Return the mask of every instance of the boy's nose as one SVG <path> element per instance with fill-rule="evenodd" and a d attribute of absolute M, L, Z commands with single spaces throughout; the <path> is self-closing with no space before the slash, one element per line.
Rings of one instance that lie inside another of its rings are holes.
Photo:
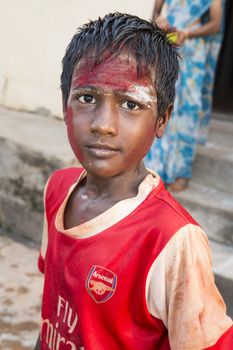
<path fill-rule="evenodd" d="M 111 102 L 105 102 L 103 105 L 99 106 L 99 107 L 96 111 L 95 115 L 93 118 L 91 125 L 91 131 L 94 132 L 102 134 L 109 134 L 116 135 L 117 133 L 117 123 L 116 108 L 115 108 L 113 103 Z"/>

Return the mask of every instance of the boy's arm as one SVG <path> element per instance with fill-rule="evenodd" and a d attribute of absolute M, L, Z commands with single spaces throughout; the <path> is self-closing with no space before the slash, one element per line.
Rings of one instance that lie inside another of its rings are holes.
<path fill-rule="evenodd" d="M 48 184 L 48 180 L 47 182 L 44 190 L 44 222 L 43 226 L 42 239 L 41 243 L 40 252 L 38 260 L 38 267 L 41 273 L 44 273 L 45 263 L 45 257 L 47 249 L 48 237 L 48 226 L 46 213 L 45 206 L 46 208 L 45 201 L 46 193 Z M 39 334 L 34 350 L 40 350 L 40 334 Z"/>
<path fill-rule="evenodd" d="M 35 346 L 34 350 L 40 350 L 40 336 L 38 336 L 37 342 Z"/>
<path fill-rule="evenodd" d="M 49 180 L 48 180 L 45 186 L 44 193 L 44 218 L 43 227 L 42 238 L 41 242 L 40 253 L 38 261 L 38 265 L 40 272 L 44 273 L 44 269 L 45 259 L 47 249 L 48 239 L 48 225 L 46 211 L 46 193 L 48 185 Z"/>
<path fill-rule="evenodd" d="M 215 284 L 212 270 L 211 257 L 207 237 L 197 225 L 188 224 L 177 232 L 169 241 L 152 266 L 148 276 L 147 287 L 147 303 L 149 311 L 153 316 L 163 321 L 164 324 L 168 330 L 170 346 L 172 350 L 194 350 L 198 349 L 219 350 L 233 349 L 233 322 L 226 314 L 226 306 Z"/>

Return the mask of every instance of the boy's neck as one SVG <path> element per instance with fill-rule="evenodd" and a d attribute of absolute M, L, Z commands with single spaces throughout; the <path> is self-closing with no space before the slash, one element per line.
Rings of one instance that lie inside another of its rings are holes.
<path fill-rule="evenodd" d="M 120 174 L 112 177 L 96 177 L 88 173 L 87 174 L 86 181 L 83 190 L 83 194 L 86 194 L 90 198 L 96 199 L 99 198 L 101 199 L 108 198 L 115 202 L 121 200 L 135 196 L 138 192 L 138 188 L 140 184 L 143 180 L 148 174 L 148 172 L 142 163 L 139 168 L 130 170 L 129 172 Z"/>

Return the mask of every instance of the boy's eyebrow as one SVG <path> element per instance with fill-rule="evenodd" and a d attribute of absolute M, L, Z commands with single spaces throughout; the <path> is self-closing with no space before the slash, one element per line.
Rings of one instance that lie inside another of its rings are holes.
<path fill-rule="evenodd" d="M 105 92 L 103 88 L 95 86 L 90 85 L 80 86 L 79 85 L 71 89 L 74 91 L 79 90 L 83 91 L 88 91 L 103 92 L 103 93 Z M 113 93 L 116 94 L 125 94 L 132 91 L 132 89 L 128 88 L 120 88 L 116 89 L 112 89 Z"/>
<path fill-rule="evenodd" d="M 97 93 L 103 92 L 103 89 L 100 88 L 95 86 L 87 85 L 85 86 L 76 86 L 71 90 L 74 91 L 80 91 L 78 90 L 85 92 L 93 92 L 93 91 Z"/>

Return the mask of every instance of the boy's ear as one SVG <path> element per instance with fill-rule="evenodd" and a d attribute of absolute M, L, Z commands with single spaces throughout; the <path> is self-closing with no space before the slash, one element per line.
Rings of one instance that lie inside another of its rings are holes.
<path fill-rule="evenodd" d="M 162 116 L 158 116 L 156 126 L 156 136 L 157 138 L 161 138 L 163 135 L 167 125 L 171 117 L 171 114 L 173 109 L 173 105 L 169 105 L 169 106 L 166 111 Z"/>

